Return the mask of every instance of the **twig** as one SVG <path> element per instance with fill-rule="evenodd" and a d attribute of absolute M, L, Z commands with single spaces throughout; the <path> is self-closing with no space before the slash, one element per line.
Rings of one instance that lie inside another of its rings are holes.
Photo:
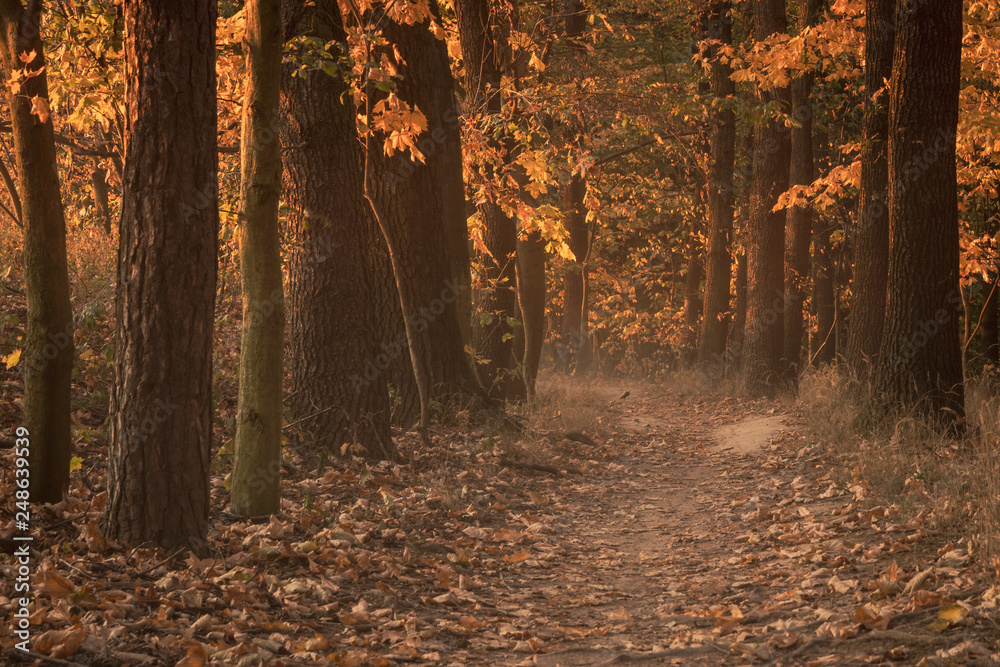
<path fill-rule="evenodd" d="M 70 667 L 87 667 L 85 664 L 79 663 L 56 658 L 29 650 L 20 651 L 22 650 L 12 651 L 9 650 L 4 652 L 9 656 L 12 653 L 27 656 L 34 659 L 53 664 L 62 665 Z"/>

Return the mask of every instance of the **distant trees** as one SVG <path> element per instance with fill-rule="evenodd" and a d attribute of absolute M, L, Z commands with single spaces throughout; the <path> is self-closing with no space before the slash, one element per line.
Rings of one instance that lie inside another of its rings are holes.
<path fill-rule="evenodd" d="M 110 538 L 133 544 L 150 542 L 166 548 L 202 548 L 208 525 L 212 416 L 212 362 L 218 238 L 217 171 L 217 112 L 215 56 L 216 3 L 209 0 L 153 0 L 125 4 L 126 151 L 115 312 L 115 382 L 110 396 L 111 448 L 108 476 L 107 531 Z"/>
<path fill-rule="evenodd" d="M 46 64 L 40 32 L 42 21 L 42 2 L 32 1 L 25 8 L 19 0 L 4 0 L 0 5 L 0 56 L 8 80 L 7 93 L 20 201 L 28 316 L 22 359 L 25 386 L 24 423 L 30 434 L 30 498 L 36 502 L 59 502 L 68 483 L 71 451 L 70 412 L 70 394 L 74 347 L 74 329 L 69 286 L 66 246 L 66 230 L 56 157 L 53 126 L 50 116 Z"/>
<path fill-rule="evenodd" d="M 908 3 L 906 12 L 896 11 L 897 30 L 893 58 L 888 121 L 888 201 L 889 241 L 886 309 L 875 385 L 882 396 L 895 404 L 914 405 L 944 423 L 959 428 L 964 421 L 964 393 L 960 327 L 962 296 L 959 281 L 959 234 L 955 155 L 961 73 L 962 3 Z"/>
<path fill-rule="evenodd" d="M 736 121 L 731 98 L 735 93 L 735 84 L 731 78 L 731 67 L 718 57 L 718 46 L 710 46 L 704 54 L 710 64 L 713 101 L 708 192 L 707 245 L 705 265 L 705 283 L 703 316 L 698 357 L 700 363 L 722 365 L 732 314 L 730 310 L 732 256 L 730 251 L 732 238 L 734 198 L 733 185 L 733 171 L 735 155 Z M 729 2 L 713 2 L 704 17 L 707 38 L 718 40 L 719 47 L 732 43 L 732 25 L 731 6 Z"/>

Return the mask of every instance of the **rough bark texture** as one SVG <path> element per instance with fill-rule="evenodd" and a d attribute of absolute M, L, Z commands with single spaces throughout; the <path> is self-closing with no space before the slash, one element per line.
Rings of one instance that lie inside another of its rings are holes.
<path fill-rule="evenodd" d="M 525 238 L 519 239 L 517 243 L 517 276 L 518 296 L 524 335 L 524 352 L 522 360 L 525 382 L 529 396 L 534 396 L 535 386 L 545 334 L 545 300 L 546 296 L 545 253 L 545 242 L 539 232 L 534 232 Z"/>
<path fill-rule="evenodd" d="M 208 0 L 151 0 L 125 3 L 126 142 L 121 226 L 117 273 L 115 381 L 110 399 L 111 447 L 108 479 L 107 534 L 117 541 L 136 544 L 150 542 L 165 548 L 187 547 L 202 551 L 207 531 L 212 418 L 212 353 L 218 245 L 215 41 L 216 3 Z"/>
<path fill-rule="evenodd" d="M 866 0 L 865 92 L 864 119 L 862 142 L 859 223 L 855 233 L 855 260 L 850 320 L 845 358 L 853 371 L 866 375 L 880 348 L 885 314 L 889 247 L 887 132 L 889 120 L 889 92 L 883 89 L 892 73 L 895 32 L 895 0 Z"/>
<path fill-rule="evenodd" d="M 950 426 L 965 415 L 962 357 L 959 323 L 963 303 L 959 285 L 959 234 L 955 150 L 958 111 L 962 25 L 962 3 L 909 3 L 898 9 L 889 116 L 889 253 L 888 294 L 881 351 L 876 368 L 876 388 L 889 402 L 912 406 Z"/>
<path fill-rule="evenodd" d="M 479 359 L 476 368 L 480 380 L 495 399 L 514 398 L 523 393 L 524 383 L 514 374 L 513 333 L 510 321 L 516 308 L 516 221 L 505 213 L 497 201 L 488 198 L 477 205 L 483 231 L 483 241 L 487 251 L 478 255 L 483 270 L 483 284 L 478 292 L 477 309 L 473 330 L 473 346 Z M 493 150 L 508 159 L 507 142 L 498 133 L 496 118 L 501 110 L 501 62 L 508 50 L 502 40 L 505 33 L 498 29 L 490 0 L 458 0 L 455 5 L 466 75 L 466 115 L 480 127 Z M 494 166 L 476 165 L 481 179 L 490 184 L 496 181 Z"/>
<path fill-rule="evenodd" d="M 25 388 L 24 425 L 29 431 L 30 499 L 35 502 L 59 502 L 68 483 L 71 451 L 70 414 L 70 395 L 74 329 L 69 289 L 64 218 L 56 158 L 52 121 L 31 114 L 32 97 L 49 98 L 42 41 L 40 37 L 41 3 L 32 1 L 26 10 L 18 0 L 3 0 L 0 4 L 1 58 L 6 75 L 22 68 L 42 74 L 25 79 L 17 96 L 7 87 L 23 227 L 23 262 L 25 269 L 28 316 L 21 362 Z M 19 56 L 33 52 L 35 56 L 25 64 Z"/>
<path fill-rule="evenodd" d="M 771 116 L 758 122 L 754 129 L 754 149 L 746 237 L 748 278 L 747 314 L 741 367 L 745 390 L 751 395 L 771 393 L 780 381 L 780 362 L 783 352 L 783 315 L 784 309 L 783 261 L 785 213 L 771 211 L 779 195 L 787 189 L 790 152 L 790 137 L 782 119 Z M 759 42 L 774 34 L 786 32 L 785 0 L 754 0 L 754 39 Z M 778 103 L 782 111 L 787 112 L 789 104 L 788 89 L 758 89 L 758 97 L 761 104 Z"/>
<path fill-rule="evenodd" d="M 278 214 L 282 168 L 278 128 L 282 51 L 281 0 L 248 0 L 245 8 L 246 26 L 244 41 L 248 75 L 246 79 L 242 121 L 240 251 L 242 290 L 242 330 L 239 392 L 235 439 L 235 457 L 231 490 L 231 510 L 235 515 L 258 516 L 280 513 L 280 471 L 284 330 L 284 307 Z"/>
<path fill-rule="evenodd" d="M 712 92 L 716 106 L 712 115 L 711 160 L 708 189 L 708 218 L 704 308 L 698 361 L 703 364 L 722 364 L 731 316 L 730 308 L 730 288 L 732 260 L 730 250 L 733 225 L 733 174 L 736 132 L 734 111 L 722 102 L 735 94 L 735 83 L 730 79 L 731 67 L 715 58 L 711 64 Z M 707 24 L 707 36 L 726 46 L 732 43 L 732 30 L 731 7 L 729 1 L 713 3 Z M 712 49 L 706 56 L 712 57 L 716 49 Z"/>
<path fill-rule="evenodd" d="M 805 330 L 804 304 L 811 277 L 810 268 L 810 256 L 812 212 L 808 207 L 792 206 L 787 213 L 787 234 L 785 246 L 785 274 L 784 279 L 786 309 L 784 315 L 784 344 L 783 361 L 786 377 L 794 380 L 803 366 L 802 357 L 803 337 Z M 789 186 L 811 184 L 814 177 L 811 96 L 814 76 L 812 71 L 807 71 L 792 81 L 791 89 L 793 118 L 798 123 L 791 128 L 791 147 L 789 174 Z M 800 6 L 799 25 L 800 32 L 805 30 L 814 23 L 819 11 L 819 0 L 803 0 Z"/>
<path fill-rule="evenodd" d="M 281 139 L 284 150 L 285 201 L 288 206 L 289 274 L 288 314 L 292 384 L 291 407 L 302 427 L 313 433 L 317 445 L 339 451 L 342 444 L 360 445 L 365 456 L 382 459 L 395 457 L 389 429 L 389 402 L 386 381 L 381 374 L 390 356 L 406 354 L 405 347 L 378 350 L 376 342 L 372 288 L 365 253 L 367 205 L 364 199 L 362 161 L 353 107 L 345 81 L 319 70 L 293 76 L 294 65 L 285 65 L 281 85 Z M 286 38 L 306 34 L 327 42 L 347 42 L 336 0 L 284 0 L 283 11 Z"/>
<path fill-rule="evenodd" d="M 369 142 L 373 149 L 368 152 L 369 188 L 393 257 L 401 304 L 414 337 L 409 341 L 415 365 L 426 373 L 431 396 L 445 403 L 458 394 L 479 397 L 483 394 L 464 349 L 470 314 L 468 235 L 465 216 L 459 119 L 455 109 L 454 88 L 445 45 L 431 34 L 426 23 L 412 26 L 400 25 L 383 16 L 380 4 L 374 11 L 371 22 L 380 25 L 387 40 L 396 47 L 405 64 L 397 64 L 401 76 L 395 84 L 398 97 L 421 110 L 428 119 L 428 129 L 418 141 L 427 163 L 414 162 L 408 153 L 382 154 L 382 135 Z"/>

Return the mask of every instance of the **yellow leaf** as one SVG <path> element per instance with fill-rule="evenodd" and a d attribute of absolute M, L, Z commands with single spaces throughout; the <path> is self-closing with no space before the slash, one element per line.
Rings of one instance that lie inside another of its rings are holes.
<path fill-rule="evenodd" d="M 530 67 L 534 69 L 539 72 L 543 72 L 545 69 L 545 64 L 536 54 L 532 54 L 529 63 Z"/>
<path fill-rule="evenodd" d="M 965 618 L 969 615 L 969 611 L 960 605 L 952 604 L 940 609 L 937 615 L 939 619 L 952 623 Z"/>
<path fill-rule="evenodd" d="M 32 107 L 31 108 L 30 113 L 38 116 L 39 120 L 43 124 L 47 122 L 50 116 L 50 107 L 47 99 L 37 95 L 31 98 Z"/>
<path fill-rule="evenodd" d="M 19 349 L 4 357 L 2 360 L 8 370 L 12 368 L 17 365 L 20 359 L 21 355 L 21 350 Z"/>
<path fill-rule="evenodd" d="M 70 466 L 70 473 L 74 472 L 82 467 L 83 459 L 79 457 L 71 457 Z"/>
<path fill-rule="evenodd" d="M 28 63 L 35 59 L 36 55 L 36 51 L 32 50 L 30 51 L 26 51 L 19 54 L 19 59 L 24 63 Z"/>

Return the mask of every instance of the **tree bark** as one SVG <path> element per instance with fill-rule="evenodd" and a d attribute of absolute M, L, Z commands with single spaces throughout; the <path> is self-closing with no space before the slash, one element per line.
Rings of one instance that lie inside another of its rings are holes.
<path fill-rule="evenodd" d="M 952 428 L 960 429 L 964 419 L 964 386 L 959 322 L 962 299 L 959 283 L 959 231 L 955 151 L 961 69 L 962 8 L 960 3 L 908 3 L 896 12 L 897 28 L 889 108 L 888 157 L 889 183 L 889 252 L 888 293 L 883 334 L 875 384 L 887 401 L 916 409 Z"/>
<path fill-rule="evenodd" d="M 835 276 L 830 226 L 824 223 L 816 227 L 813 242 L 813 255 L 815 259 L 813 288 L 817 327 L 813 335 L 813 342 L 811 346 L 813 363 L 818 365 L 831 363 L 835 360 L 837 351 Z"/>
<path fill-rule="evenodd" d="M 701 285 L 704 272 L 699 255 L 701 255 L 700 249 L 692 248 L 689 253 L 685 278 L 685 287 L 683 317 L 684 327 L 682 341 L 683 360 L 686 365 L 690 365 L 695 361 L 697 353 L 697 336 L 699 328 L 699 321 L 702 312 Z"/>
<path fill-rule="evenodd" d="M 280 513 L 280 485 L 284 324 L 284 302 L 278 219 L 282 164 L 278 133 L 279 97 L 283 43 L 280 0 L 248 0 L 245 9 L 246 27 L 244 41 L 247 73 L 243 102 L 241 149 L 241 187 L 240 252 L 242 291 L 242 334 L 240 358 L 240 377 L 235 439 L 235 457 L 231 488 L 231 511 L 238 516 L 260 516 Z"/>
<path fill-rule="evenodd" d="M 896 0 L 866 0 L 865 55 L 865 97 L 862 142 L 859 223 L 855 233 L 855 258 L 850 321 L 845 356 L 850 368 L 856 373 L 865 376 L 879 351 L 882 337 L 886 303 L 889 242 L 888 192 L 889 184 L 887 148 L 889 119 L 889 92 L 883 88 L 892 75 L 895 34 L 895 16 Z"/>
<path fill-rule="evenodd" d="M 218 243 L 215 40 L 216 3 L 208 0 L 150 0 L 125 3 L 126 146 L 116 300 L 115 384 L 111 394 L 111 448 L 108 479 L 107 534 L 117 541 L 135 544 L 150 542 L 164 548 L 185 547 L 204 552 L 208 521 L 212 418 L 212 355 Z"/>
<path fill-rule="evenodd" d="M 786 308 L 784 316 L 784 347 L 783 360 L 786 378 L 794 381 L 802 368 L 802 344 L 805 331 L 804 304 L 811 276 L 810 269 L 810 255 L 812 212 L 809 207 L 791 206 L 787 213 L 787 234 L 785 246 L 785 275 L 784 279 Z M 814 75 L 809 69 L 793 80 L 791 87 L 793 117 L 797 124 L 791 128 L 791 147 L 789 174 L 789 186 L 812 184 L 814 176 L 812 141 L 812 108 L 811 97 Z M 799 26 L 800 32 L 805 31 L 814 23 L 819 11 L 819 0 L 803 0 L 800 7 Z"/>
<path fill-rule="evenodd" d="M 742 357 L 747 316 L 747 289 L 748 281 L 746 252 L 741 252 L 736 259 L 735 301 L 733 325 L 731 331 L 731 339 L 729 344 L 730 360 L 739 363 Z"/>
<path fill-rule="evenodd" d="M 372 10 L 372 24 L 380 24 L 384 36 L 400 54 L 396 92 L 400 99 L 421 110 L 428 120 L 428 129 L 417 142 L 427 161 L 421 164 L 402 152 L 387 157 L 381 150 L 383 136 L 369 142 L 368 161 L 369 189 L 392 260 L 404 316 L 409 322 L 409 345 L 419 386 L 418 368 L 425 375 L 430 397 L 446 404 L 457 396 L 484 397 L 464 348 L 471 315 L 468 240 L 465 214 L 460 131 L 455 105 L 453 81 L 445 45 L 431 34 L 426 25 L 399 25 L 385 17 L 381 3 Z M 372 86 L 368 91 L 373 101 L 377 93 Z M 393 59 L 392 51 L 386 51 L 386 57 Z"/>
<path fill-rule="evenodd" d="M 69 286 L 64 217 L 57 166 L 52 119 L 31 113 L 33 98 L 48 102 L 48 88 L 40 29 L 41 23 L 41 2 L 30 2 L 25 9 L 18 0 L 4 0 L 0 3 L 1 57 L 6 75 L 22 69 L 40 74 L 24 79 L 18 93 L 7 87 L 23 228 L 23 252 L 28 312 L 22 358 L 25 391 L 24 424 L 29 433 L 29 494 L 32 502 L 59 502 L 68 484 L 71 452 L 70 395 L 74 347 L 74 328 Z M 35 54 L 26 63 L 20 58 L 26 54 Z"/>
<path fill-rule="evenodd" d="M 730 309 L 730 290 L 732 259 L 730 249 L 733 225 L 733 173 L 736 133 L 735 114 L 725 101 L 735 94 L 735 83 L 730 79 L 731 67 L 716 57 L 717 47 L 712 47 L 706 55 L 711 61 L 712 92 L 715 105 L 712 116 L 711 161 L 708 194 L 708 212 L 707 249 L 705 265 L 705 292 L 699 358 L 700 364 L 721 364 L 724 356 L 729 326 L 732 316 Z M 721 45 L 730 45 L 732 41 L 731 2 L 712 3 L 708 23 L 708 37 L 719 40 Z"/>
<path fill-rule="evenodd" d="M 281 139 L 284 150 L 284 173 L 288 231 L 290 361 L 292 381 L 291 407 L 296 417 L 314 436 L 316 445 L 337 450 L 343 445 L 361 446 L 356 452 L 375 459 L 390 459 L 396 456 L 389 429 L 389 399 L 385 377 L 370 369 L 383 370 L 390 355 L 406 355 L 405 347 L 379 351 L 374 326 L 373 290 L 365 250 L 368 207 L 364 199 L 362 154 L 358 140 L 354 107 L 345 80 L 318 70 L 296 73 L 294 64 L 284 65 L 281 84 Z M 305 34 L 326 43 L 346 45 L 346 36 L 336 0 L 283 0 L 283 18 L 286 38 Z"/>
<path fill-rule="evenodd" d="M 477 203 L 487 253 L 480 253 L 479 261 L 483 269 L 485 285 L 480 289 L 473 333 L 474 347 L 479 360 L 475 366 L 480 380 L 491 396 L 498 399 L 515 398 L 524 393 L 524 382 L 514 374 L 513 329 L 510 322 L 516 308 L 516 221 L 506 214 L 496 199 L 487 199 Z M 466 113 L 484 133 L 492 149 L 508 161 L 510 144 L 495 130 L 501 109 L 501 68 L 508 49 L 504 41 L 504 32 L 498 29 L 496 16 L 489 0 L 456 0 L 455 5 L 466 76 Z M 496 170 L 492 164 L 474 165 L 481 179 L 488 184 L 496 182 Z"/>
<path fill-rule="evenodd" d="M 545 331 L 546 269 L 545 242 L 540 233 L 536 231 L 517 241 L 517 276 L 518 296 L 524 335 L 524 352 L 522 362 L 526 387 L 529 397 L 534 397 Z"/>
<path fill-rule="evenodd" d="M 754 151 L 746 235 L 748 279 L 747 312 L 741 368 L 745 391 L 751 395 L 771 394 L 780 382 L 783 347 L 783 316 L 784 310 L 783 259 L 785 223 L 784 211 L 771 211 L 780 194 L 787 190 L 790 153 L 790 136 L 781 118 L 768 118 L 758 122 L 754 129 Z M 785 0 L 754 0 L 754 39 L 759 43 L 772 35 L 786 32 Z M 778 103 L 782 111 L 787 111 L 789 104 L 789 89 L 760 89 L 757 94 L 761 104 Z"/>
<path fill-rule="evenodd" d="M 586 182 L 581 175 L 573 175 L 563 190 L 563 212 L 566 229 L 569 235 L 568 244 L 576 259 L 566 271 L 563 281 L 563 311 L 562 331 L 565 343 L 569 346 L 571 364 L 577 373 L 585 372 L 588 348 L 587 341 L 587 321 L 585 292 L 587 277 L 587 263 L 590 247 L 590 230 L 586 218 L 584 203 L 586 192 Z"/>

